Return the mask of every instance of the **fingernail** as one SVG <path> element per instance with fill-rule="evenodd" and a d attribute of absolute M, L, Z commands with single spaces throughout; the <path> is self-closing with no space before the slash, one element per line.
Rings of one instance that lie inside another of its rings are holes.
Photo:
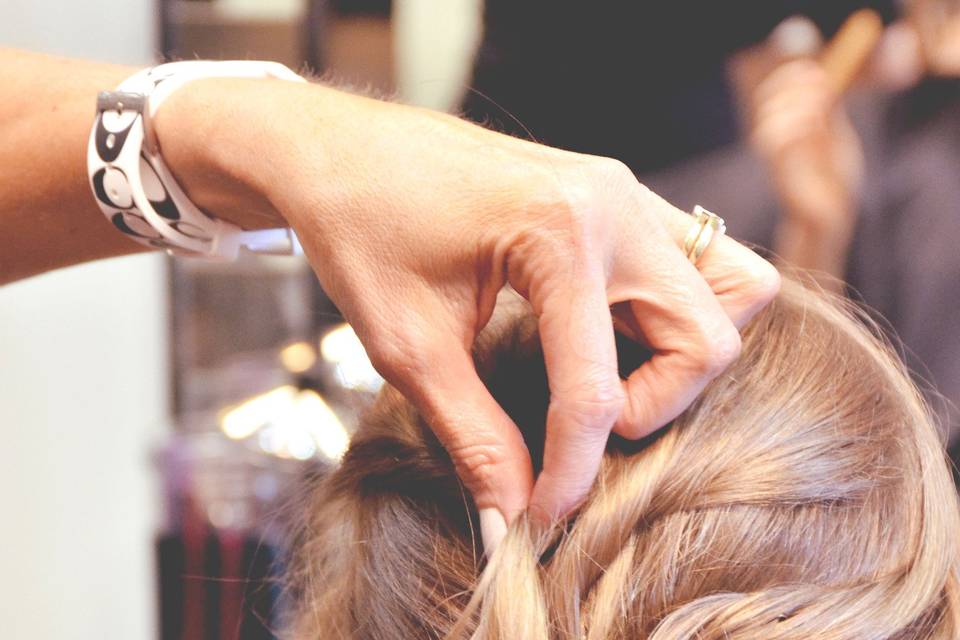
<path fill-rule="evenodd" d="M 504 517 L 497 508 L 485 508 L 479 510 L 480 527 L 485 553 L 489 559 L 505 536 L 507 531 L 507 525 Z"/>

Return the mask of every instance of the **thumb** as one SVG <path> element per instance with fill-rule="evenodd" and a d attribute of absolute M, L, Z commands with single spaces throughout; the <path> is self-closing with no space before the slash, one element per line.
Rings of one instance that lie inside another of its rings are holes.
<path fill-rule="evenodd" d="M 519 429 L 492 396 L 477 374 L 472 357 L 459 343 L 434 351 L 433 357 L 424 359 L 432 364 L 426 372 L 422 370 L 401 383 L 451 457 L 458 475 L 473 497 L 480 514 L 480 525 L 486 552 L 491 554 L 506 532 L 507 526 L 527 507 L 533 485 L 533 474 L 530 456 Z"/>

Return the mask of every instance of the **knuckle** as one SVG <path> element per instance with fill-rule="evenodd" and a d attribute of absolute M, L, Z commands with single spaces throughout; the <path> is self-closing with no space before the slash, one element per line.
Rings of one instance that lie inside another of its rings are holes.
<path fill-rule="evenodd" d="M 584 245 L 593 225 L 593 209 L 587 203 L 590 196 L 581 192 L 567 194 L 562 206 L 557 208 L 555 220 L 565 242 L 555 247 L 564 251 L 568 250 L 568 245 L 579 246 Z"/>
<path fill-rule="evenodd" d="M 638 180 L 636 176 L 629 166 L 617 159 L 604 157 L 591 158 L 591 170 L 588 174 L 592 184 L 600 184 L 612 194 L 625 194 L 633 197 L 642 196 L 649 192 Z"/>
<path fill-rule="evenodd" d="M 586 190 L 571 186 L 563 197 L 557 201 L 542 224 L 528 230 L 525 237 L 525 243 L 529 250 L 528 257 L 533 256 L 538 264 L 530 264 L 542 277 L 552 273 L 554 277 L 569 277 L 571 273 L 590 263 L 595 257 L 593 252 L 597 231 L 601 224 L 597 208 L 589 204 L 591 196 Z"/>
<path fill-rule="evenodd" d="M 405 380 L 415 380 L 427 374 L 436 364 L 433 350 L 413 335 L 405 332 L 384 332 L 379 336 L 367 341 L 366 350 L 372 365 L 384 378 L 392 383 Z"/>
<path fill-rule="evenodd" d="M 781 285 L 781 276 L 778 270 L 769 262 L 759 257 L 755 264 L 751 269 L 749 277 L 749 294 L 756 302 L 764 304 L 770 301 L 776 296 L 780 289 Z"/>
<path fill-rule="evenodd" d="M 733 325 L 724 325 L 728 328 L 716 330 L 710 335 L 709 340 L 701 350 L 702 356 L 701 362 L 703 374 L 712 378 L 721 373 L 739 357 L 742 344 L 740 335 Z"/>
<path fill-rule="evenodd" d="M 490 442 L 454 442 L 447 444 L 447 449 L 458 475 L 470 491 L 475 494 L 480 491 L 493 485 L 506 458 L 503 448 L 499 444 Z"/>
<path fill-rule="evenodd" d="M 650 404 L 647 398 L 641 397 L 639 394 L 633 393 L 628 396 L 623 418 L 619 424 L 621 435 L 630 439 L 638 439 L 647 435 L 653 426 L 653 420 L 650 414 Z"/>
<path fill-rule="evenodd" d="M 547 254 L 553 259 L 570 257 L 570 246 L 583 244 L 587 232 L 591 226 L 591 210 L 590 203 L 593 196 L 589 187 L 577 181 L 571 180 L 554 188 L 538 207 L 538 212 L 530 224 L 525 226 L 521 233 L 517 244 L 524 253 Z"/>
<path fill-rule="evenodd" d="M 597 188 L 597 184 L 588 171 L 586 176 L 581 175 L 577 179 L 573 179 L 561 186 L 560 201 L 555 210 L 562 228 L 576 236 L 582 236 L 591 229 L 596 216 L 599 210 L 596 204 L 600 194 Z"/>
<path fill-rule="evenodd" d="M 639 181 L 632 169 L 622 161 L 611 158 L 598 158 L 595 162 L 595 172 L 592 177 L 596 184 L 601 184 L 614 199 L 637 211 L 656 211 L 666 203 L 650 189 Z"/>
<path fill-rule="evenodd" d="M 391 341 L 381 338 L 367 340 L 366 351 L 369 359 L 374 368 L 387 380 L 392 380 L 401 369 L 402 359 L 398 350 L 393 347 Z"/>
<path fill-rule="evenodd" d="M 596 169 L 601 175 L 611 182 L 617 183 L 621 182 L 636 183 L 637 181 L 631 169 L 623 162 L 614 158 L 602 157 L 594 161 Z"/>
<path fill-rule="evenodd" d="M 619 417 L 623 410 L 626 402 L 626 396 L 618 380 L 616 384 L 608 383 L 602 383 L 586 386 L 579 389 L 577 393 L 551 398 L 551 411 L 560 412 L 577 424 L 586 427 L 592 427 L 609 430 L 613 422 Z"/>
<path fill-rule="evenodd" d="M 629 194 L 633 196 L 646 191 L 638 181 L 629 167 L 621 161 L 612 158 L 592 156 L 580 156 L 568 167 L 565 179 L 551 187 L 549 196 L 542 203 L 541 215 L 537 216 L 538 225 L 527 230 L 523 238 L 539 248 L 547 248 L 549 253 L 558 258 L 575 262 L 588 261 L 598 239 L 604 236 L 604 230 L 609 227 L 607 223 L 614 214 L 609 206 L 600 206 L 613 195 Z"/>

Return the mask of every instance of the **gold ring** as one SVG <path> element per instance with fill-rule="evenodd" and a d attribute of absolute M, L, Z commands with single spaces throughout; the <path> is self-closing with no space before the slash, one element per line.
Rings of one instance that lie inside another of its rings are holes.
<path fill-rule="evenodd" d="M 715 236 L 724 234 L 726 229 L 724 219 L 698 205 L 694 209 L 692 215 L 695 219 L 684 240 L 683 249 L 686 256 L 695 264 L 706 250 Z"/>

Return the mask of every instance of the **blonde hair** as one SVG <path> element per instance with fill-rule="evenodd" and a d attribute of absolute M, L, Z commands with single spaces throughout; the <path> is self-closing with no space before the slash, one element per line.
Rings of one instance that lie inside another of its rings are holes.
<path fill-rule="evenodd" d="M 938 432 L 922 400 L 893 352 L 836 300 L 788 281 L 777 299 L 744 330 L 742 357 L 665 430 L 641 444 L 612 438 L 596 487 L 578 513 L 543 536 L 534 533 L 524 517 L 515 523 L 489 563 L 484 562 L 475 509 L 458 482 L 448 458 L 415 411 L 396 391 L 386 388 L 354 440 L 344 462 L 314 493 L 300 536 L 290 581 L 297 601 L 290 637 L 336 639 L 474 638 L 478 640 L 619 639 L 960 638 L 958 575 L 960 512 Z M 478 342 L 477 363 L 489 386 L 523 431 L 535 459 L 542 444 L 547 392 L 534 319 L 515 312 L 499 313 Z M 625 364 L 635 369 L 642 357 L 634 351 Z"/>

